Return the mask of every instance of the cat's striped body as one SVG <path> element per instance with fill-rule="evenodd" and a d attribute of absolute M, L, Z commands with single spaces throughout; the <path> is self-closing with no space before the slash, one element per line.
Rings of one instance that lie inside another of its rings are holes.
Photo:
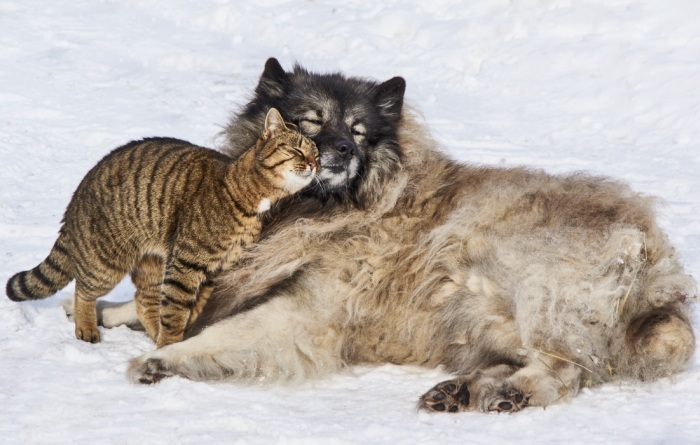
<path fill-rule="evenodd" d="M 15 301 L 42 298 L 51 295 L 76 278 L 75 307 L 76 336 L 86 341 L 99 342 L 94 301 L 108 292 L 129 272 L 137 288 L 136 298 L 141 320 L 159 347 L 181 340 L 193 308 L 200 309 L 209 291 L 207 280 L 238 259 L 244 248 L 257 240 L 261 229 L 259 213 L 268 209 L 271 203 L 308 185 L 316 175 L 318 151 L 311 141 L 286 128 L 279 113 L 270 111 L 265 133 L 256 145 L 235 160 L 218 152 L 175 139 L 153 138 L 132 142 L 113 151 L 100 161 L 83 179 L 67 208 L 59 237 L 47 259 L 32 270 L 18 273 L 9 280 L 6 288 L 8 296 Z"/>

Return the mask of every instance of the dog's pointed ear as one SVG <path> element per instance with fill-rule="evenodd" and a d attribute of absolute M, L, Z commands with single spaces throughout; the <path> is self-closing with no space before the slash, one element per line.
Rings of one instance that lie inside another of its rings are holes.
<path fill-rule="evenodd" d="M 379 85 L 376 93 L 375 102 L 379 108 L 382 114 L 390 118 L 395 121 L 400 118 L 406 86 L 405 80 L 401 77 L 396 76 Z"/>
<path fill-rule="evenodd" d="M 290 80 L 289 75 L 282 67 L 276 58 L 269 58 L 265 64 L 264 70 L 260 78 L 259 83 L 255 91 L 258 96 L 265 97 L 280 97 L 284 95 Z"/>

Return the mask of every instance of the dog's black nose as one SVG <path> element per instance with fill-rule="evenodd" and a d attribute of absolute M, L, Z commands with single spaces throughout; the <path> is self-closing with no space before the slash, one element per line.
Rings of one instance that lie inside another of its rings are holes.
<path fill-rule="evenodd" d="M 356 146 L 353 142 L 346 139 L 342 139 L 337 141 L 335 146 L 337 151 L 346 159 L 353 156 L 355 154 Z"/>

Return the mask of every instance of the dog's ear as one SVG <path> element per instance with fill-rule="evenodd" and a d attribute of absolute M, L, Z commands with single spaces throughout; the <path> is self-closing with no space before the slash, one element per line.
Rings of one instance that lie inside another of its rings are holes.
<path fill-rule="evenodd" d="M 378 86 L 377 92 L 375 98 L 375 103 L 379 108 L 381 113 L 395 121 L 400 118 L 403 103 L 403 99 L 406 87 L 406 83 L 403 78 L 398 76 L 384 82 Z"/>
<path fill-rule="evenodd" d="M 285 92 L 290 79 L 288 73 L 286 73 L 276 58 L 269 58 L 265 64 L 264 70 L 260 78 L 259 83 L 255 91 L 259 97 L 279 97 L 283 96 Z"/>

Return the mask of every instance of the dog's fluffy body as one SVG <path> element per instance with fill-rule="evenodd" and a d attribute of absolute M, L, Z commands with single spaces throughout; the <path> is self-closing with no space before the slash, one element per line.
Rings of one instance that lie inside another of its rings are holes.
<path fill-rule="evenodd" d="M 528 405 L 543 406 L 576 394 L 581 387 L 620 378 L 651 379 L 676 373 L 686 366 L 694 350 L 694 337 L 688 318 L 689 302 L 696 291 L 693 279 L 684 273 L 672 246 L 656 224 L 652 200 L 613 180 L 581 174 L 553 176 L 538 170 L 463 165 L 442 154 L 414 113 L 402 106 L 403 87 L 353 79 L 375 98 L 388 90 L 393 98 L 401 97 L 394 131 L 366 146 L 356 139 L 360 166 L 352 177 L 348 160 L 345 183 L 332 176 L 292 204 L 279 207 L 269 221 L 264 236 L 238 267 L 222 276 L 202 316 L 190 330 L 188 339 L 132 360 L 129 372 L 133 381 L 152 382 L 174 374 L 197 380 L 297 380 L 322 376 L 348 365 L 388 363 L 442 366 L 458 378 L 438 385 L 420 398 L 420 407 L 437 411 L 516 411 Z M 323 94 L 311 94 L 325 76 L 300 71 L 306 89 L 290 87 L 295 95 L 306 91 L 307 100 L 324 100 Z M 246 108 L 229 130 L 235 139 L 254 125 L 257 105 Z M 287 119 L 299 121 L 287 107 L 261 99 L 261 88 L 270 89 L 264 72 L 255 99 L 279 108 Z M 106 325 L 131 321 L 121 313 L 105 311 Z M 280 74 L 279 64 L 265 70 Z M 333 91 L 322 90 L 343 105 Z"/>

